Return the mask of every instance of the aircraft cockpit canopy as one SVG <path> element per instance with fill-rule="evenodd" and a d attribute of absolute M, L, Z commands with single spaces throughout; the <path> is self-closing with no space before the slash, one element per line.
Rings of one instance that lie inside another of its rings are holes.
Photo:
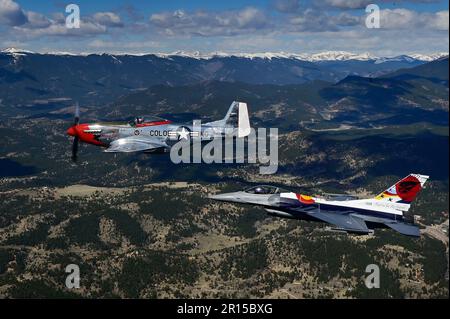
<path fill-rule="evenodd" d="M 161 118 L 154 116 L 139 116 L 137 117 L 136 117 L 131 121 L 128 123 L 132 126 L 140 125 L 148 123 L 163 121 L 165 120 Z"/>
<path fill-rule="evenodd" d="M 264 195 L 271 194 L 278 194 L 282 192 L 284 192 L 286 191 L 282 189 L 274 186 L 260 185 L 248 189 L 243 192 L 245 192 L 251 194 L 266 194 Z"/>

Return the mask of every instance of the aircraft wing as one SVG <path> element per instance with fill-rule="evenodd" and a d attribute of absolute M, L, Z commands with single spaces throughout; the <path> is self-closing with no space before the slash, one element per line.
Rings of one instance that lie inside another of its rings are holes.
<path fill-rule="evenodd" d="M 155 149 L 168 147 L 168 145 L 160 140 L 155 138 L 145 137 L 136 137 L 132 136 L 132 137 L 121 138 L 116 140 L 111 143 L 109 147 L 104 152 L 126 152 L 126 153 L 130 152 L 149 151 Z"/>
<path fill-rule="evenodd" d="M 331 212 L 327 213 L 318 211 L 317 209 L 313 211 L 304 212 L 308 215 L 312 217 L 333 225 L 342 230 L 351 232 L 362 233 L 369 233 L 370 231 L 366 224 L 364 220 L 356 216 L 352 216 L 352 214 L 340 214 Z"/>

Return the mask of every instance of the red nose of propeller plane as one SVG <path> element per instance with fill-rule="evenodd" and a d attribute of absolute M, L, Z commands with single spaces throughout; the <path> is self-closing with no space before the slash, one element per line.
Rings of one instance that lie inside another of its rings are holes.
<path fill-rule="evenodd" d="M 72 126 L 67 130 L 67 134 L 71 136 L 75 136 L 77 135 L 77 131 L 75 126 L 76 125 Z"/>

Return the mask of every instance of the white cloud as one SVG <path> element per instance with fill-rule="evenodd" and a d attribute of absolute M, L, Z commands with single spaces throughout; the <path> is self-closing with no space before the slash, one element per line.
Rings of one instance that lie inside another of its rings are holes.
<path fill-rule="evenodd" d="M 372 29 L 362 28 L 336 32 L 322 32 L 318 37 L 316 33 L 306 33 L 299 35 L 291 35 L 295 39 L 286 44 L 285 51 L 298 52 L 309 52 L 311 53 L 323 51 L 347 51 L 360 53 L 369 52 L 375 55 L 384 56 L 394 56 L 402 54 L 421 53 L 427 54 L 438 52 L 448 52 L 449 37 L 443 33 L 428 29 L 420 29 L 413 32 L 407 32 L 401 29 L 394 30 L 390 29 Z"/>
<path fill-rule="evenodd" d="M 321 0 L 323 1 L 318 1 L 316 2 L 322 3 L 329 6 L 341 9 L 359 9 L 364 8 L 369 4 L 374 3 L 374 1 L 372 0 Z"/>
<path fill-rule="evenodd" d="M 439 11 L 434 14 L 434 18 L 428 20 L 427 25 L 429 28 L 437 30 L 449 30 L 449 11 Z"/>
<path fill-rule="evenodd" d="M 221 41 L 215 49 L 218 51 L 223 51 L 236 53 L 245 52 L 252 53 L 250 52 L 255 52 L 270 51 L 269 48 L 277 48 L 283 45 L 283 41 L 275 35 L 266 35 L 254 36 L 250 38 L 244 35 L 244 36 L 233 37 L 229 37 Z"/>
<path fill-rule="evenodd" d="M 132 41 L 123 43 L 119 43 L 116 41 L 108 41 L 97 39 L 88 43 L 89 47 L 97 49 L 111 49 L 118 50 L 118 52 L 124 52 L 120 50 L 127 49 L 132 49 L 130 50 L 139 49 L 160 48 L 161 44 L 156 41 Z"/>
<path fill-rule="evenodd" d="M 169 36 L 185 35 L 209 36 L 226 35 L 233 35 L 257 31 L 263 29 L 269 28 L 269 19 L 263 11 L 257 8 L 251 7 L 247 7 L 240 10 L 236 10 L 217 12 L 200 11 L 192 12 L 187 12 L 183 10 L 177 10 L 173 12 L 163 12 L 150 15 L 150 24 Z"/>
<path fill-rule="evenodd" d="M 49 27 L 52 23 L 52 21 L 43 15 L 42 14 L 30 11 L 27 11 L 26 14 L 28 22 L 25 26 L 25 27 L 30 28 L 44 28 Z"/>
<path fill-rule="evenodd" d="M 106 33 L 107 30 L 105 26 L 95 23 L 88 21 L 84 21 L 82 20 L 80 24 L 80 28 L 75 28 L 71 29 L 66 27 L 65 23 L 59 23 L 53 20 L 52 23 L 46 27 L 42 28 L 32 27 L 27 24 L 23 26 L 13 28 L 16 33 L 16 35 L 20 35 L 25 38 L 38 38 L 44 36 L 81 36 L 79 37 L 88 36 L 102 34 Z"/>
<path fill-rule="evenodd" d="M 406 9 L 401 8 L 397 9 L 385 9 L 380 11 L 380 26 L 384 29 L 421 29 L 444 30 L 449 30 L 449 15 L 448 11 L 443 11 L 432 13 L 425 12 L 421 13 Z"/>
<path fill-rule="evenodd" d="M 339 31 L 341 27 L 346 27 L 360 25 L 361 23 L 361 18 L 357 16 L 354 16 L 344 12 L 337 15 L 330 15 L 323 11 L 309 8 L 304 11 L 300 14 L 292 16 L 289 20 L 290 25 L 287 26 L 287 30 L 291 32 L 304 32 L 308 31 L 313 32 Z"/>
<path fill-rule="evenodd" d="M 300 5 L 299 0 L 273 0 L 273 5 L 275 9 L 279 12 L 286 13 L 291 13 L 295 12 L 300 9 Z"/>
<path fill-rule="evenodd" d="M 365 8 L 368 4 L 376 4 L 381 6 L 385 3 L 391 4 L 395 1 L 389 0 L 376 0 L 378 1 L 372 0 L 314 0 L 314 3 L 319 6 L 325 7 L 326 6 L 344 10 L 351 9 L 361 9 Z M 438 0 L 397 0 L 396 3 L 402 3 L 400 2 L 407 3 L 432 3 L 440 1 Z"/>
<path fill-rule="evenodd" d="M 11 26 L 16 26 L 21 25 L 27 22 L 27 18 L 25 14 L 19 5 L 15 2 L 11 0 L 0 0 L 0 24 L 3 24 Z"/>
<path fill-rule="evenodd" d="M 107 27 L 119 27 L 124 25 L 120 22 L 120 17 L 113 13 L 105 12 L 98 13 L 91 16 L 82 17 L 80 24 L 80 28 L 66 28 L 66 17 L 61 13 L 52 14 L 49 18 L 42 14 L 30 11 L 26 11 L 27 22 L 21 25 L 12 27 L 14 36 L 24 38 L 31 39 L 46 36 L 74 36 L 85 37 L 98 35 L 107 33 L 108 29 Z"/>
<path fill-rule="evenodd" d="M 93 15 L 93 20 L 98 23 L 105 26 L 114 27 L 123 27 L 124 25 L 121 20 L 120 16 L 112 12 L 98 12 Z"/>
<path fill-rule="evenodd" d="M 25 39 L 32 39 L 47 36 L 77 36 L 82 37 L 93 36 L 107 33 L 109 27 L 123 27 L 123 23 L 117 14 L 110 12 L 99 12 L 91 16 L 82 17 L 80 27 L 71 29 L 66 27 L 66 16 L 62 13 L 56 13 L 52 14 L 48 17 L 40 13 L 29 11 L 23 11 L 18 4 L 10 0 L 0 0 L 0 23 L 6 24 L 11 27 L 10 31 L 10 35 L 18 40 Z"/>

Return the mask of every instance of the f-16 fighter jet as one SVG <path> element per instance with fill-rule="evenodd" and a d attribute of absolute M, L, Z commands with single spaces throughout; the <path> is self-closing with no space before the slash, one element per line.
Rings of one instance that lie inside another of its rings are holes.
<path fill-rule="evenodd" d="M 170 151 L 170 147 L 181 139 L 188 140 L 192 137 L 198 137 L 203 141 L 212 139 L 216 137 L 231 136 L 244 137 L 249 135 L 251 131 L 248 113 L 247 104 L 242 102 L 233 102 L 230 107 L 224 118 L 220 120 L 203 124 L 199 130 L 194 130 L 193 124 L 177 124 L 167 120 L 150 117 L 140 116 L 128 123 L 101 123 L 79 124 L 80 117 L 78 105 L 76 106 L 74 124 L 67 130 L 67 134 L 74 137 L 72 148 L 72 158 L 75 162 L 77 158 L 78 147 L 79 141 L 98 146 L 104 147 L 106 152 L 140 152 L 153 153 L 166 152 Z"/>
<path fill-rule="evenodd" d="M 367 199 L 357 199 L 353 196 L 345 195 L 332 195 L 328 197 L 316 197 L 285 191 L 277 187 L 269 186 L 257 186 L 243 191 L 213 195 L 208 196 L 212 199 L 222 201 L 255 205 L 263 207 L 271 215 L 281 217 L 320 222 L 331 224 L 333 230 L 363 235 L 373 233 L 375 228 L 390 228 L 404 235 L 420 237 L 419 227 L 404 220 L 404 212 L 408 211 L 412 202 L 423 187 L 429 176 L 417 174 L 410 174 L 393 185 L 375 197 Z"/>

